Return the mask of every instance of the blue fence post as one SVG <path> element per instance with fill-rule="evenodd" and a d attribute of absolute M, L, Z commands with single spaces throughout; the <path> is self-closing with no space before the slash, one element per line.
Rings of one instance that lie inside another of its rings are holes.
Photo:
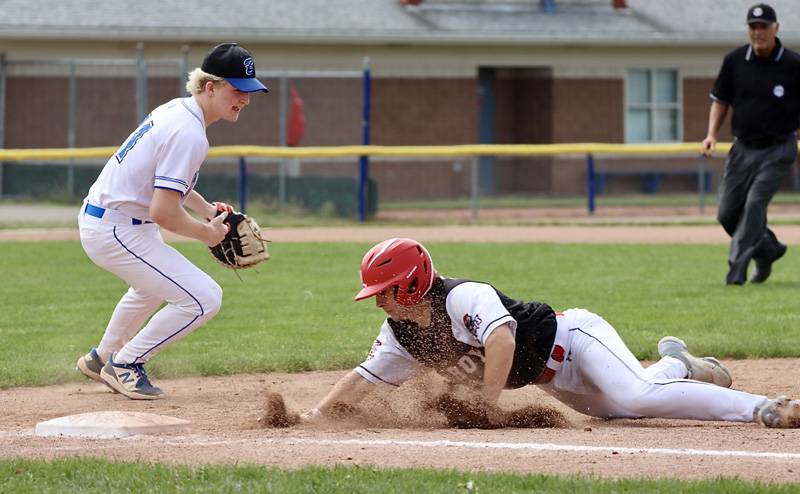
<path fill-rule="evenodd" d="M 362 85 L 363 98 L 362 109 L 362 145 L 369 145 L 370 141 L 370 99 L 371 85 L 370 62 L 369 56 L 364 58 Z M 368 156 L 364 155 L 359 157 L 358 209 L 358 220 L 362 222 L 366 221 L 367 217 L 369 173 L 369 160 Z"/>
<path fill-rule="evenodd" d="M 239 161 L 239 208 L 241 213 L 246 213 L 247 180 L 246 163 L 244 156 L 240 156 Z"/>
<path fill-rule="evenodd" d="M 593 215 L 595 211 L 595 194 L 596 188 L 595 179 L 593 154 L 587 154 L 586 162 L 587 180 L 587 194 L 588 202 L 587 206 L 589 215 Z"/>

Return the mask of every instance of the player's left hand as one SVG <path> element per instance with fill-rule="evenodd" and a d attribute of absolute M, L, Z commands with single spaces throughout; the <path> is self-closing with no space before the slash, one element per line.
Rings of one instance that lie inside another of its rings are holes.
<path fill-rule="evenodd" d="M 222 212 L 213 220 L 211 225 L 219 218 L 224 216 L 224 222 L 229 228 L 228 232 L 220 242 L 209 248 L 213 257 L 224 266 L 231 269 L 239 269 L 252 267 L 261 262 L 270 258 L 267 248 L 267 240 L 262 237 L 260 228 L 255 220 L 243 214 L 234 211 L 233 213 Z"/>
<path fill-rule="evenodd" d="M 322 416 L 321 412 L 318 409 L 314 408 L 300 414 L 299 419 L 300 424 L 308 424 L 317 422 L 321 420 Z"/>

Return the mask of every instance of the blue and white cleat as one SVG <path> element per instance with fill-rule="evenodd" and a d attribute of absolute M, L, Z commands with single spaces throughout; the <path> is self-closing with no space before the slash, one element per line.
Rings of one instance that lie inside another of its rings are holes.
<path fill-rule="evenodd" d="M 113 360 L 114 354 L 112 354 L 108 361 L 102 368 L 101 375 L 102 381 L 113 390 L 122 394 L 131 399 L 138 400 L 152 400 L 162 398 L 163 394 L 161 389 L 152 385 L 147 376 L 144 368 L 144 364 L 131 364 L 115 363 Z"/>

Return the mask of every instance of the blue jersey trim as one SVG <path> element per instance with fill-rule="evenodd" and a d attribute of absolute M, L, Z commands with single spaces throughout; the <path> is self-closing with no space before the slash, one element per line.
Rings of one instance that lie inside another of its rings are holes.
<path fill-rule="evenodd" d="M 188 189 L 188 183 L 180 179 L 170 177 L 162 176 L 155 176 L 156 181 L 157 180 L 177 183 L 186 186 Z"/>

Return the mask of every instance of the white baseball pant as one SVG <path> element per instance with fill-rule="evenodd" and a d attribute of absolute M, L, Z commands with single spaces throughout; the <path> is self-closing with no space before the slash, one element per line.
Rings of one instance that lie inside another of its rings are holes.
<path fill-rule="evenodd" d="M 606 418 L 662 418 L 750 422 L 754 420 L 754 411 L 768 399 L 765 397 L 697 381 L 685 379 L 687 368 L 681 361 L 672 357 L 665 357 L 645 369 L 627 347 L 613 327 L 601 317 L 584 309 L 570 309 L 557 317 L 559 332 L 567 331 L 567 356 L 551 382 L 540 387 L 578 412 L 592 416 Z"/>
<path fill-rule="evenodd" d="M 97 351 L 104 358 L 116 351 L 114 361 L 120 363 L 144 363 L 167 346 L 181 339 L 212 318 L 221 308 L 222 290 L 216 282 L 163 240 L 158 225 L 152 223 L 132 224 L 131 219 L 119 214 L 107 214 L 101 219 L 84 213 L 82 208 L 79 218 L 80 238 L 86 254 L 97 265 L 126 281 L 130 287 L 118 303 L 108 324 Z M 153 315 L 163 301 L 168 303 Z"/>

